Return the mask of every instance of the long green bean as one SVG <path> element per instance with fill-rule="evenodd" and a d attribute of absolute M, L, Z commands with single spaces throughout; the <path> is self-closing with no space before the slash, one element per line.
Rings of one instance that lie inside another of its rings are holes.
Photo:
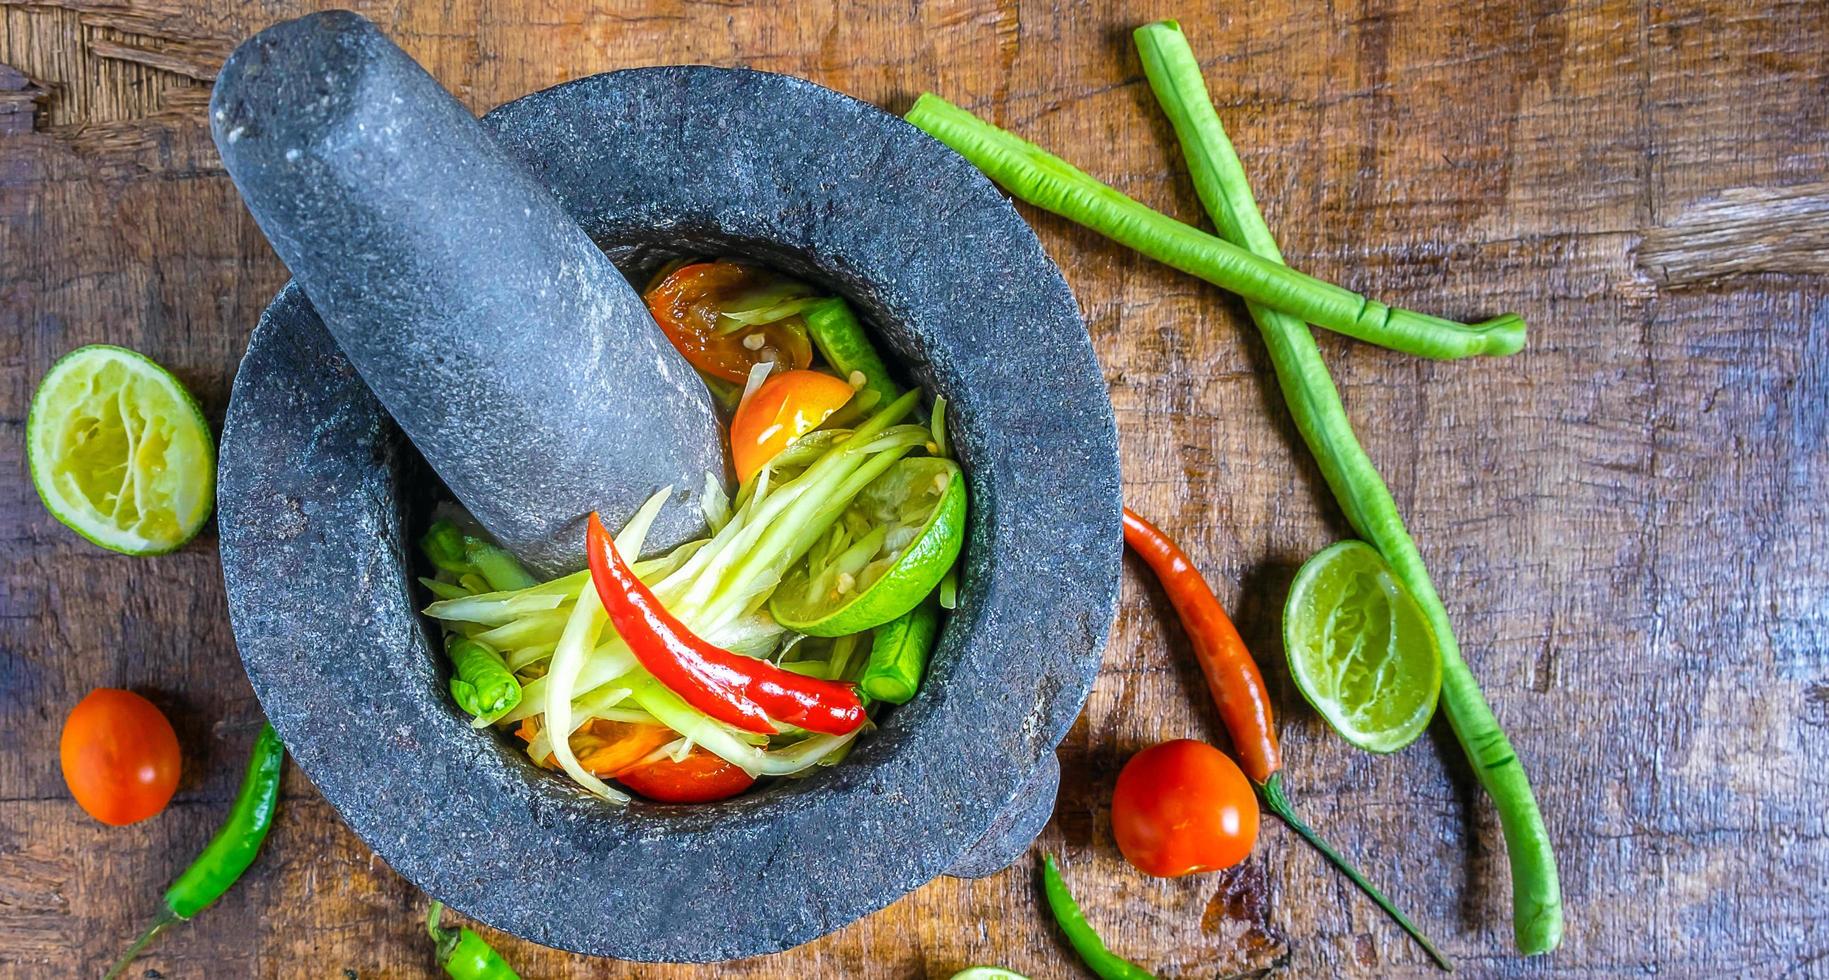
<path fill-rule="evenodd" d="M 1524 345 L 1525 323 L 1513 313 L 1470 325 L 1388 306 L 1338 286 L 1308 276 L 1148 208 L 1045 151 L 974 116 L 929 92 L 919 97 L 904 118 L 955 150 L 1015 196 L 1095 230 L 1149 257 L 1266 306 L 1288 312 L 1330 330 L 1391 349 L 1436 359 L 1516 353 Z"/>
<path fill-rule="evenodd" d="M 861 393 L 869 393 L 868 398 L 855 398 L 858 412 L 866 412 L 880 405 L 885 405 L 903 393 L 901 387 L 895 382 L 855 314 L 841 297 L 821 299 L 805 311 L 804 316 L 810 338 L 823 357 L 842 375 L 861 382 Z"/>
<path fill-rule="evenodd" d="M 875 629 L 867 663 L 859 681 L 860 688 L 874 700 L 895 704 L 907 703 L 917 691 L 938 632 L 940 608 L 936 599 L 930 597 L 908 613 Z"/>
<path fill-rule="evenodd" d="M 1443 664 L 1442 701 L 1452 728 L 1498 812 L 1512 867 L 1515 942 L 1526 955 L 1549 952 L 1559 944 L 1564 926 L 1556 860 L 1528 777 L 1460 652 L 1447 613 L 1389 491 L 1359 443 L 1309 329 L 1301 319 L 1253 304 L 1248 307 L 1265 341 L 1285 400 L 1325 479 L 1351 524 L 1384 555 L 1424 610 L 1440 641 Z M 1259 211 L 1238 158 L 1214 110 L 1197 63 L 1178 27 L 1171 21 L 1145 27 L 1136 34 L 1146 70 L 1178 136 L 1198 195 L 1223 236 L 1269 261 L 1281 262 L 1281 254 Z"/>

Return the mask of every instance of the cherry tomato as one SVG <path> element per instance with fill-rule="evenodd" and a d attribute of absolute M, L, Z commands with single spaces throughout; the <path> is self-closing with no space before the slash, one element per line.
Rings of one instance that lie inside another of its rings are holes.
<path fill-rule="evenodd" d="M 140 695 L 124 690 L 104 688 L 94 690 L 73 708 L 63 727 L 60 743 L 62 773 L 73 797 L 86 812 L 103 823 L 119 826 L 141 821 L 162 811 L 175 791 L 180 774 L 180 750 L 173 727 L 159 709 Z"/>
<path fill-rule="evenodd" d="M 651 800 L 667 803 L 702 803 L 729 798 L 747 790 L 755 781 L 744 770 L 701 748 L 694 748 L 684 759 L 677 763 L 667 758 L 620 773 L 615 778 L 632 791 Z"/>
<path fill-rule="evenodd" d="M 1226 868 L 1241 862 L 1252 850 L 1259 828 L 1259 810 L 1252 786 L 1234 761 L 1211 745 L 1184 739 L 1165 742 L 1137 753 L 1119 774 L 1112 804 L 1113 833 L 1122 855 L 1137 869 L 1153 876 L 1172 877 Z"/>
<path fill-rule="evenodd" d="M 814 429 L 852 397 L 854 390 L 847 382 L 817 371 L 797 370 L 772 375 L 739 408 L 730 425 L 732 459 L 739 481 L 745 483 L 770 460 L 793 441 Z"/>
<path fill-rule="evenodd" d="M 780 280 L 766 271 L 726 261 L 687 263 L 647 290 L 644 298 L 650 311 L 671 342 L 693 366 L 710 375 L 738 384 L 746 383 L 750 369 L 758 363 L 774 362 L 789 370 L 806 369 L 812 362 L 812 350 L 803 321 L 796 316 L 757 326 L 724 331 L 719 324 L 722 305 Z"/>

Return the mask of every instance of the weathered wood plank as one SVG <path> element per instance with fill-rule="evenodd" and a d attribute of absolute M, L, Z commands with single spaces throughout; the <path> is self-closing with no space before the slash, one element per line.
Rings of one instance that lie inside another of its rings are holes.
<path fill-rule="evenodd" d="M 1262 660 L 1280 710 L 1290 780 L 1305 813 L 1386 885 L 1475 976 L 1813 976 L 1829 970 L 1829 824 L 1828 290 L 1818 215 L 1829 161 L 1829 25 L 1818 2 L 1353 0 L 1169 7 L 954 0 L 870 6 L 372 0 L 357 4 L 478 111 L 536 88 L 616 66 L 692 61 L 794 72 L 897 110 L 930 88 L 1020 131 L 1152 205 L 1194 221 L 1200 210 L 1127 42 L 1131 25 L 1170 12 L 1183 20 L 1271 221 L 1295 265 L 1402 304 L 1464 317 L 1517 309 L 1533 323 L 1531 348 L 1507 361 L 1429 365 L 1327 336 L 1320 341 L 1362 438 L 1409 518 L 1472 663 L 1535 778 L 1561 856 L 1571 919 L 1563 951 L 1529 964 L 1510 955 L 1506 874 L 1495 820 L 1444 727 L 1401 755 L 1376 759 L 1345 748 L 1304 705 L 1280 663 L 1279 605 L 1301 559 L 1348 532 L 1280 406 L 1261 346 L 1237 302 L 1050 216 L 1028 213 L 1080 299 L 1113 392 L 1130 498 L 1200 557 Z M 159 889 L 220 819 L 258 715 L 227 629 L 212 531 L 178 555 L 139 561 L 100 554 L 62 529 L 37 506 L 22 460 L 24 414 L 35 379 L 69 347 L 102 340 L 136 347 L 174 368 L 218 420 L 248 328 L 285 275 L 243 211 L 209 144 L 203 117 L 211 60 L 259 27 L 315 4 L 0 1 L 0 474 L 0 976 L 93 975 L 155 907 Z M 1100 683 L 1062 749 L 1064 788 L 1044 839 L 1111 943 L 1167 977 L 1208 977 L 1282 968 L 1288 975 L 1431 976 L 1423 959 L 1310 852 L 1276 827 L 1238 871 L 1164 883 L 1130 873 L 1110 842 L 1108 794 L 1125 757 L 1160 737 L 1223 738 L 1161 595 L 1132 569 Z M 244 885 L 145 959 L 165 976 L 420 976 L 432 971 L 415 891 L 372 857 L 295 772 L 269 851 Z M 1022 867 L 982 882 L 941 881 L 833 936 L 786 954 L 710 969 L 604 965 L 495 936 L 526 976 L 942 976 L 973 962 L 1001 962 L 1039 977 L 1076 975 Z M 52 760 L 62 713 L 101 683 L 146 689 L 173 715 L 188 755 L 178 802 L 155 822 L 122 831 L 93 825 L 68 801 Z"/>

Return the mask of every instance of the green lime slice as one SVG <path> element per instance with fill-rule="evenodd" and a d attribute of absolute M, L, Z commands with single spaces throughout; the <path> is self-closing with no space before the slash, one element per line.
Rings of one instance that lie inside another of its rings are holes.
<path fill-rule="evenodd" d="M 213 507 L 215 474 L 214 439 L 196 402 L 175 376 L 141 354 L 115 346 L 95 345 L 75 349 L 52 366 L 33 395 L 27 425 L 27 457 L 34 485 L 49 513 L 83 537 L 108 550 L 134 555 L 162 554 L 181 547 L 201 529 Z"/>
<path fill-rule="evenodd" d="M 976 966 L 968 968 L 953 975 L 949 980 L 1029 980 L 1025 976 L 1003 968 L 986 966 Z"/>
<path fill-rule="evenodd" d="M 1406 747 L 1423 732 L 1436 708 L 1443 674 L 1437 640 L 1423 612 L 1378 551 L 1361 541 L 1344 541 L 1323 550 L 1307 561 L 1296 575 L 1284 612 L 1284 640 L 1292 675 L 1300 691 L 1330 725 L 1350 743 L 1373 753 L 1391 753 Z"/>
<path fill-rule="evenodd" d="M 782 581 L 768 603 L 773 617 L 784 627 L 815 636 L 839 636 L 871 629 L 908 613 L 933 591 L 957 558 L 964 539 L 966 500 L 963 473 L 955 462 L 937 456 L 899 460 L 860 493 L 826 537 Z"/>

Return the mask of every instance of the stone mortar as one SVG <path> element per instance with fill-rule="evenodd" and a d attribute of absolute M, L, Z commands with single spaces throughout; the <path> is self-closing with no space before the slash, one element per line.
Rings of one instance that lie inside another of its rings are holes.
<path fill-rule="evenodd" d="M 837 929 L 944 873 L 987 874 L 1022 852 L 1047 816 L 1057 775 L 1053 754 L 1091 688 L 1116 606 L 1120 545 L 1120 492 L 1114 423 L 1102 376 L 1071 293 L 1022 218 L 985 178 L 955 154 L 888 113 L 801 79 L 746 70 L 685 66 L 610 72 L 533 94 L 490 112 L 484 123 L 633 278 L 677 253 L 736 254 L 765 262 L 846 295 L 917 382 L 949 399 L 948 425 L 969 478 L 971 510 L 961 595 L 917 698 L 887 714 L 841 765 L 716 805 L 612 807 L 535 767 L 500 735 L 472 730 L 445 693 L 446 668 L 424 618 L 412 539 L 441 488 L 340 352 L 296 284 L 281 292 L 260 320 L 237 378 L 221 444 L 221 553 L 234 628 L 254 691 L 305 773 L 376 853 L 426 892 L 486 924 L 560 949 L 646 961 L 710 961 L 780 951 Z"/>

